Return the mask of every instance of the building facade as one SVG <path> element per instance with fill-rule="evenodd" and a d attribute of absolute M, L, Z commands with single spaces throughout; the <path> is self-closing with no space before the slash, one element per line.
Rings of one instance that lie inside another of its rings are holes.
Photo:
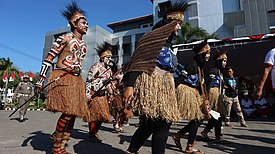
<path fill-rule="evenodd" d="M 185 20 L 191 23 L 192 27 L 199 27 L 205 29 L 209 34 L 216 33 L 221 38 L 234 37 L 238 37 L 275 32 L 275 0 L 188 0 L 190 6 L 185 15 Z M 152 14 L 125 20 L 108 24 L 107 26 L 112 29 L 112 33 L 98 26 L 93 26 L 89 27 L 88 33 L 83 37 L 88 46 L 88 51 L 83 63 L 83 79 L 86 79 L 88 70 L 94 63 L 98 61 L 98 56 L 94 49 L 95 45 L 106 41 L 113 45 L 113 58 L 117 61 L 118 67 L 129 62 L 131 56 L 135 49 L 138 40 L 143 34 L 151 30 L 152 26 L 162 18 L 164 9 L 176 1 L 177 0 L 151 0 L 152 4 Z M 50 49 L 54 40 L 59 36 L 70 31 L 68 27 L 59 29 L 46 33 L 43 54 L 43 60 Z"/>

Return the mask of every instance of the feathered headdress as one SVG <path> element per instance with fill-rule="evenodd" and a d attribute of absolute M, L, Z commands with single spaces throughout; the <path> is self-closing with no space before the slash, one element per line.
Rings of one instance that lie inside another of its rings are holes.
<path fill-rule="evenodd" d="M 107 42 L 106 41 L 104 42 L 103 43 L 99 45 L 98 43 L 96 48 L 94 48 L 97 52 L 100 58 L 102 58 L 108 56 L 112 56 L 112 54 L 111 49 L 112 51 L 111 45 Z"/>
<path fill-rule="evenodd" d="M 184 13 L 190 5 L 185 1 L 179 1 L 181 2 L 176 2 L 172 5 L 167 7 L 165 11 L 165 13 L 162 20 L 161 20 L 154 25 L 152 29 L 154 30 L 155 29 L 163 26 L 170 22 L 171 20 L 175 20 L 184 21 Z"/>
<path fill-rule="evenodd" d="M 86 14 L 85 11 L 84 11 L 78 7 L 77 3 L 74 1 L 70 2 L 72 3 L 66 5 L 66 10 L 61 11 L 62 15 L 68 20 L 70 24 L 75 25 L 75 21 L 78 21 L 76 20 L 83 18 L 81 19 L 86 19 L 85 14 Z"/>
<path fill-rule="evenodd" d="M 185 1 L 179 1 L 181 2 L 176 2 L 172 5 L 170 9 L 168 7 L 168 9 L 165 14 L 164 17 L 165 19 L 170 20 L 178 20 L 183 21 L 184 19 L 184 13 L 189 6 L 187 2 Z"/>

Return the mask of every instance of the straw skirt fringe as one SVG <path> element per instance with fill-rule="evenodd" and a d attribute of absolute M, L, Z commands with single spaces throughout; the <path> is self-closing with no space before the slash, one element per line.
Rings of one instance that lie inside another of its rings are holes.
<path fill-rule="evenodd" d="M 95 97 L 91 99 L 88 103 L 90 115 L 90 119 L 89 120 L 86 116 L 84 119 L 84 121 L 89 122 L 106 122 L 106 123 L 110 122 L 110 113 L 108 101 L 106 96 L 95 96 Z M 91 91 L 90 95 L 93 96 L 93 94 L 96 92 L 92 91 Z"/>
<path fill-rule="evenodd" d="M 57 112 L 61 112 L 65 114 L 77 116 L 83 118 L 81 117 L 87 116 L 88 112 L 88 107 L 86 101 L 85 89 L 85 85 L 81 77 L 82 76 L 74 76 L 70 74 L 67 74 L 67 75 L 56 81 L 50 85 L 49 85 L 47 93 L 47 101 L 46 106 L 48 111 Z M 66 72 L 59 70 L 54 70 L 50 76 L 48 82 L 52 81 Z"/>
<path fill-rule="evenodd" d="M 114 117 L 118 116 L 117 115 L 117 114 L 121 114 L 123 112 L 124 117 L 127 118 L 131 118 L 133 115 L 132 109 L 128 107 L 125 107 L 125 105 L 122 100 L 122 96 L 120 95 L 115 95 L 112 102 L 110 110 L 111 115 Z"/>
<path fill-rule="evenodd" d="M 175 90 L 174 81 L 173 77 L 171 73 L 165 73 L 163 74 L 155 70 L 154 71 L 151 76 L 145 73 L 143 73 L 137 78 L 136 83 L 134 89 L 134 98 L 132 102 L 133 111 L 134 110 L 138 110 L 139 111 L 147 117 L 150 118 L 161 118 L 167 121 L 171 122 L 175 122 L 180 120 L 180 115 L 177 104 Z"/>
<path fill-rule="evenodd" d="M 191 87 L 184 84 L 180 84 L 176 89 L 177 98 L 179 110 L 183 119 L 191 120 L 194 119 L 202 119 L 204 116 L 201 109 L 202 101 L 201 97 L 197 89 Z"/>
<path fill-rule="evenodd" d="M 114 117 L 116 117 L 118 112 L 123 108 L 123 104 L 122 97 L 119 95 L 114 95 L 113 101 L 111 102 L 110 111 L 111 115 Z"/>
<path fill-rule="evenodd" d="M 215 110 L 216 111 L 217 111 L 223 115 L 227 114 L 226 113 L 226 107 L 223 101 L 224 99 L 224 95 L 219 93 L 221 92 L 220 91 L 218 87 L 212 87 L 214 88 L 210 88 L 209 93 L 209 100 L 211 109 Z"/>

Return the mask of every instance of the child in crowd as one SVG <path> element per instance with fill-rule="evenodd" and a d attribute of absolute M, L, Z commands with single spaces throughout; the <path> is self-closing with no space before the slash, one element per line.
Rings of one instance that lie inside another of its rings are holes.
<path fill-rule="evenodd" d="M 241 100 L 241 105 L 244 115 L 247 115 L 245 116 L 249 117 L 254 114 L 254 113 L 256 110 L 253 104 L 251 99 L 250 99 L 248 95 L 248 91 L 244 91 L 243 96 L 243 98 Z"/>
<path fill-rule="evenodd" d="M 268 113 L 269 115 L 270 109 L 270 105 L 267 103 L 266 98 L 262 97 L 259 99 L 255 100 L 255 101 L 254 103 L 257 110 L 257 114 L 261 116 L 262 117 L 267 117 Z"/>

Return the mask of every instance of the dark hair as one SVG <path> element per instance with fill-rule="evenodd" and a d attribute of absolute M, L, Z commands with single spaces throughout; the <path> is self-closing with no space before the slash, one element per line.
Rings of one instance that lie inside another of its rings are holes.
<path fill-rule="evenodd" d="M 63 16 L 64 17 L 68 20 L 71 27 L 71 31 L 73 31 L 75 29 L 73 23 L 70 22 L 70 20 L 76 12 L 78 12 L 84 15 L 85 17 L 86 13 L 86 12 L 79 8 L 76 2 L 74 1 L 72 1 L 72 2 L 66 5 L 66 10 L 61 11 L 61 12 Z M 79 21 L 79 20 L 80 19 L 76 20 L 74 24 L 76 25 Z"/>
<path fill-rule="evenodd" d="M 222 55 L 227 53 L 227 51 L 226 50 L 218 51 L 218 50 L 214 53 L 213 58 L 214 62 L 215 61 Z"/>
<path fill-rule="evenodd" d="M 232 70 L 234 69 L 230 66 L 229 65 L 226 69 L 228 72 L 231 68 Z"/>
<path fill-rule="evenodd" d="M 112 52 L 112 49 L 111 44 L 109 44 L 109 43 L 105 41 L 101 44 L 97 44 L 97 47 L 94 48 L 98 54 L 99 55 L 101 55 L 104 51 L 108 50 Z"/>
<path fill-rule="evenodd" d="M 208 44 L 207 41 L 207 39 L 205 39 L 205 40 L 198 44 L 194 45 L 193 50 L 194 53 L 198 54 L 204 46 Z"/>

